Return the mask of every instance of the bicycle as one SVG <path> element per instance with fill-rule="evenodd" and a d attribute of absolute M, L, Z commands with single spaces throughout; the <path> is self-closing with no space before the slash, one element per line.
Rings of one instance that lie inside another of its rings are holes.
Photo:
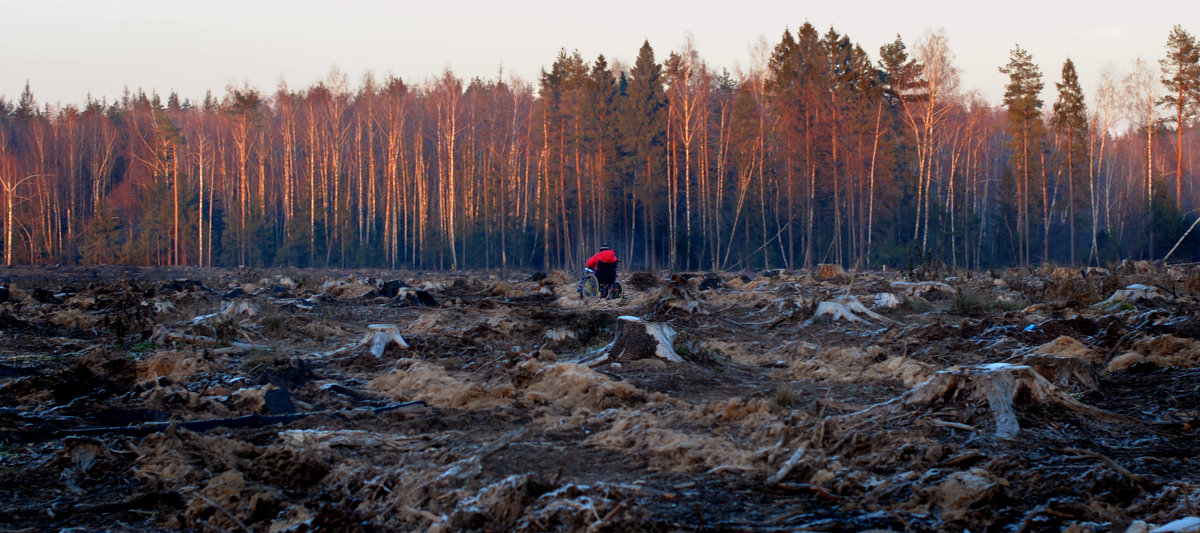
<path fill-rule="evenodd" d="M 591 301 L 602 297 L 608 299 L 620 299 L 624 293 L 619 280 L 610 285 L 602 285 L 597 278 L 593 269 L 589 268 L 585 268 L 581 276 L 577 289 L 578 293 L 582 301 Z"/>

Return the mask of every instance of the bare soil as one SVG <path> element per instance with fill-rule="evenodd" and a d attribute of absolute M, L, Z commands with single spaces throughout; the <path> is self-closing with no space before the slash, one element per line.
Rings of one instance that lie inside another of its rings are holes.
<path fill-rule="evenodd" d="M 695 274 L 638 272 L 624 276 L 626 295 L 621 300 L 582 302 L 575 292 L 575 273 L 254 270 L 20 267 L 0 272 L 0 531 L 86 530 L 301 531 L 1143 531 L 1200 515 L 1200 299 L 1200 268 L 1137 263 L 1106 269 L 1031 269 L 996 272 L 844 272 L 839 269 Z M 613 339 L 621 315 L 669 325 L 680 364 L 652 356 L 591 364 Z"/>

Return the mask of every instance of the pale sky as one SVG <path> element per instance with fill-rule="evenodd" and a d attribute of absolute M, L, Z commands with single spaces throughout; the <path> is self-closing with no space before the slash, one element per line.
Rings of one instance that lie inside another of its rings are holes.
<path fill-rule="evenodd" d="M 876 62 L 880 46 L 900 35 L 910 48 L 928 30 L 943 29 L 961 73 L 961 91 L 977 90 L 989 101 L 999 105 L 1006 77 L 998 72 L 1016 43 L 1029 52 L 1044 74 L 1046 106 L 1051 106 L 1065 57 L 1075 61 L 1082 87 L 1090 99 L 1106 64 L 1123 76 L 1140 55 L 1157 73 L 1170 29 L 1178 23 L 1194 35 L 1200 33 L 1200 1 L 1190 0 L 1066 2 L 1061 0 L 977 2 L 949 1 L 706 1 L 601 0 L 596 2 L 475 0 L 429 0 L 421 2 L 369 0 L 316 1 L 310 0 L 0 0 L 0 95 L 15 103 L 28 80 L 38 103 L 82 103 L 89 93 L 95 98 L 118 99 L 126 86 L 166 96 L 173 90 L 197 103 L 209 89 L 219 99 L 231 83 L 273 92 L 281 79 L 299 90 L 325 78 L 334 66 L 349 75 L 353 89 L 368 70 L 380 78 L 391 72 L 414 86 L 449 68 L 461 78 L 518 78 L 535 83 L 542 68 L 550 68 L 559 49 L 578 50 L 589 64 L 600 54 L 631 64 L 643 40 L 649 40 L 659 61 L 681 47 L 690 32 L 701 57 L 716 69 L 744 70 L 753 63 L 752 47 L 762 39 L 773 47 L 784 31 L 810 22 L 822 33 L 832 27 L 864 48 Z"/>

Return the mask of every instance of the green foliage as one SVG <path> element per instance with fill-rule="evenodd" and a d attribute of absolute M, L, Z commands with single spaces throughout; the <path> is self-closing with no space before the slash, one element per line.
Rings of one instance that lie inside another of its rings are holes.
<path fill-rule="evenodd" d="M 124 245 L 123 233 L 120 220 L 107 209 L 106 204 L 102 204 L 100 208 L 88 224 L 83 243 L 79 246 L 84 262 L 101 265 L 114 264 L 123 258 L 118 252 Z"/>
<path fill-rule="evenodd" d="M 1039 67 L 1033 61 L 1031 55 L 1017 45 L 1011 52 L 1010 62 L 999 71 L 1009 77 L 1003 99 L 1006 108 L 1008 141 L 1007 146 L 1011 154 L 1005 176 L 1010 182 L 1001 186 L 1013 194 L 1001 194 L 1002 202 L 1009 204 L 1009 211 L 1015 215 L 1010 220 L 1010 232 L 1015 238 L 1015 250 L 1021 264 L 1030 264 L 1033 233 L 1038 229 L 1032 221 L 1037 215 L 1040 202 L 1046 201 L 1035 192 L 1042 190 L 1042 160 L 1041 156 L 1044 130 L 1041 114 L 1043 104 L 1040 95 L 1044 85 Z"/>
<path fill-rule="evenodd" d="M 1175 124 L 1176 128 L 1184 128 L 1200 116 L 1200 42 L 1180 25 L 1174 25 L 1166 43 L 1167 55 L 1160 63 L 1163 75 L 1162 82 L 1166 89 L 1158 104 L 1169 111 L 1167 122 Z"/>

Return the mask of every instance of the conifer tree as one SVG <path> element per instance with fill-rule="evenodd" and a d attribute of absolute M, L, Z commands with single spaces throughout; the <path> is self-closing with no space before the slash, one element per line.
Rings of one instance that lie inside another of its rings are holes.
<path fill-rule="evenodd" d="M 1018 45 L 1011 51 L 1010 62 L 1005 66 L 1000 68 L 1000 72 L 1010 77 L 1003 99 L 1007 112 L 1008 143 L 1011 155 L 1009 169 L 1016 186 L 1016 195 L 1011 200 L 1017 202 L 1017 215 L 1016 228 L 1018 240 L 1017 249 L 1019 262 L 1027 266 L 1030 261 L 1030 202 L 1033 197 L 1029 190 L 1039 184 L 1041 167 L 1039 155 L 1044 132 L 1040 111 L 1043 105 L 1039 95 L 1044 86 L 1041 72 L 1029 53 Z"/>
<path fill-rule="evenodd" d="M 1160 62 L 1163 74 L 1162 82 L 1168 90 L 1158 104 L 1172 112 L 1168 122 L 1173 122 L 1176 128 L 1176 210 L 1182 210 L 1183 154 L 1183 132 L 1200 114 L 1200 42 L 1180 25 L 1175 25 L 1167 41 L 1167 57 Z"/>
<path fill-rule="evenodd" d="M 1075 241 L 1077 222 L 1075 212 L 1076 204 L 1086 197 L 1085 191 L 1077 187 L 1077 180 L 1085 175 L 1087 131 L 1087 113 L 1085 100 L 1073 62 L 1068 57 L 1062 68 L 1062 82 L 1057 83 L 1058 98 L 1053 107 L 1052 125 L 1060 136 L 1063 150 L 1064 166 L 1068 186 L 1067 207 L 1068 212 L 1069 258 L 1071 265 L 1075 263 L 1076 246 Z"/>
<path fill-rule="evenodd" d="M 593 64 L 588 76 L 585 104 L 585 131 L 587 136 L 584 142 L 593 151 L 595 160 L 595 186 L 597 207 L 594 211 L 595 217 L 592 240 L 598 243 L 613 226 L 623 227 L 619 215 L 621 206 L 619 194 L 620 188 L 614 177 L 618 137 L 616 121 L 619 92 L 618 83 L 604 55 L 600 55 Z"/>
<path fill-rule="evenodd" d="M 662 66 L 655 61 L 653 50 L 648 41 L 644 41 L 628 77 L 628 85 L 620 122 L 622 127 L 624 149 L 629 159 L 626 177 L 630 180 L 635 197 L 631 211 L 630 232 L 636 239 L 638 226 L 636 218 L 640 206 L 643 221 L 645 260 L 651 265 L 656 264 L 655 236 L 658 207 L 662 204 L 658 197 L 665 177 L 662 170 L 667 125 L 666 118 L 667 101 L 663 81 Z"/>

